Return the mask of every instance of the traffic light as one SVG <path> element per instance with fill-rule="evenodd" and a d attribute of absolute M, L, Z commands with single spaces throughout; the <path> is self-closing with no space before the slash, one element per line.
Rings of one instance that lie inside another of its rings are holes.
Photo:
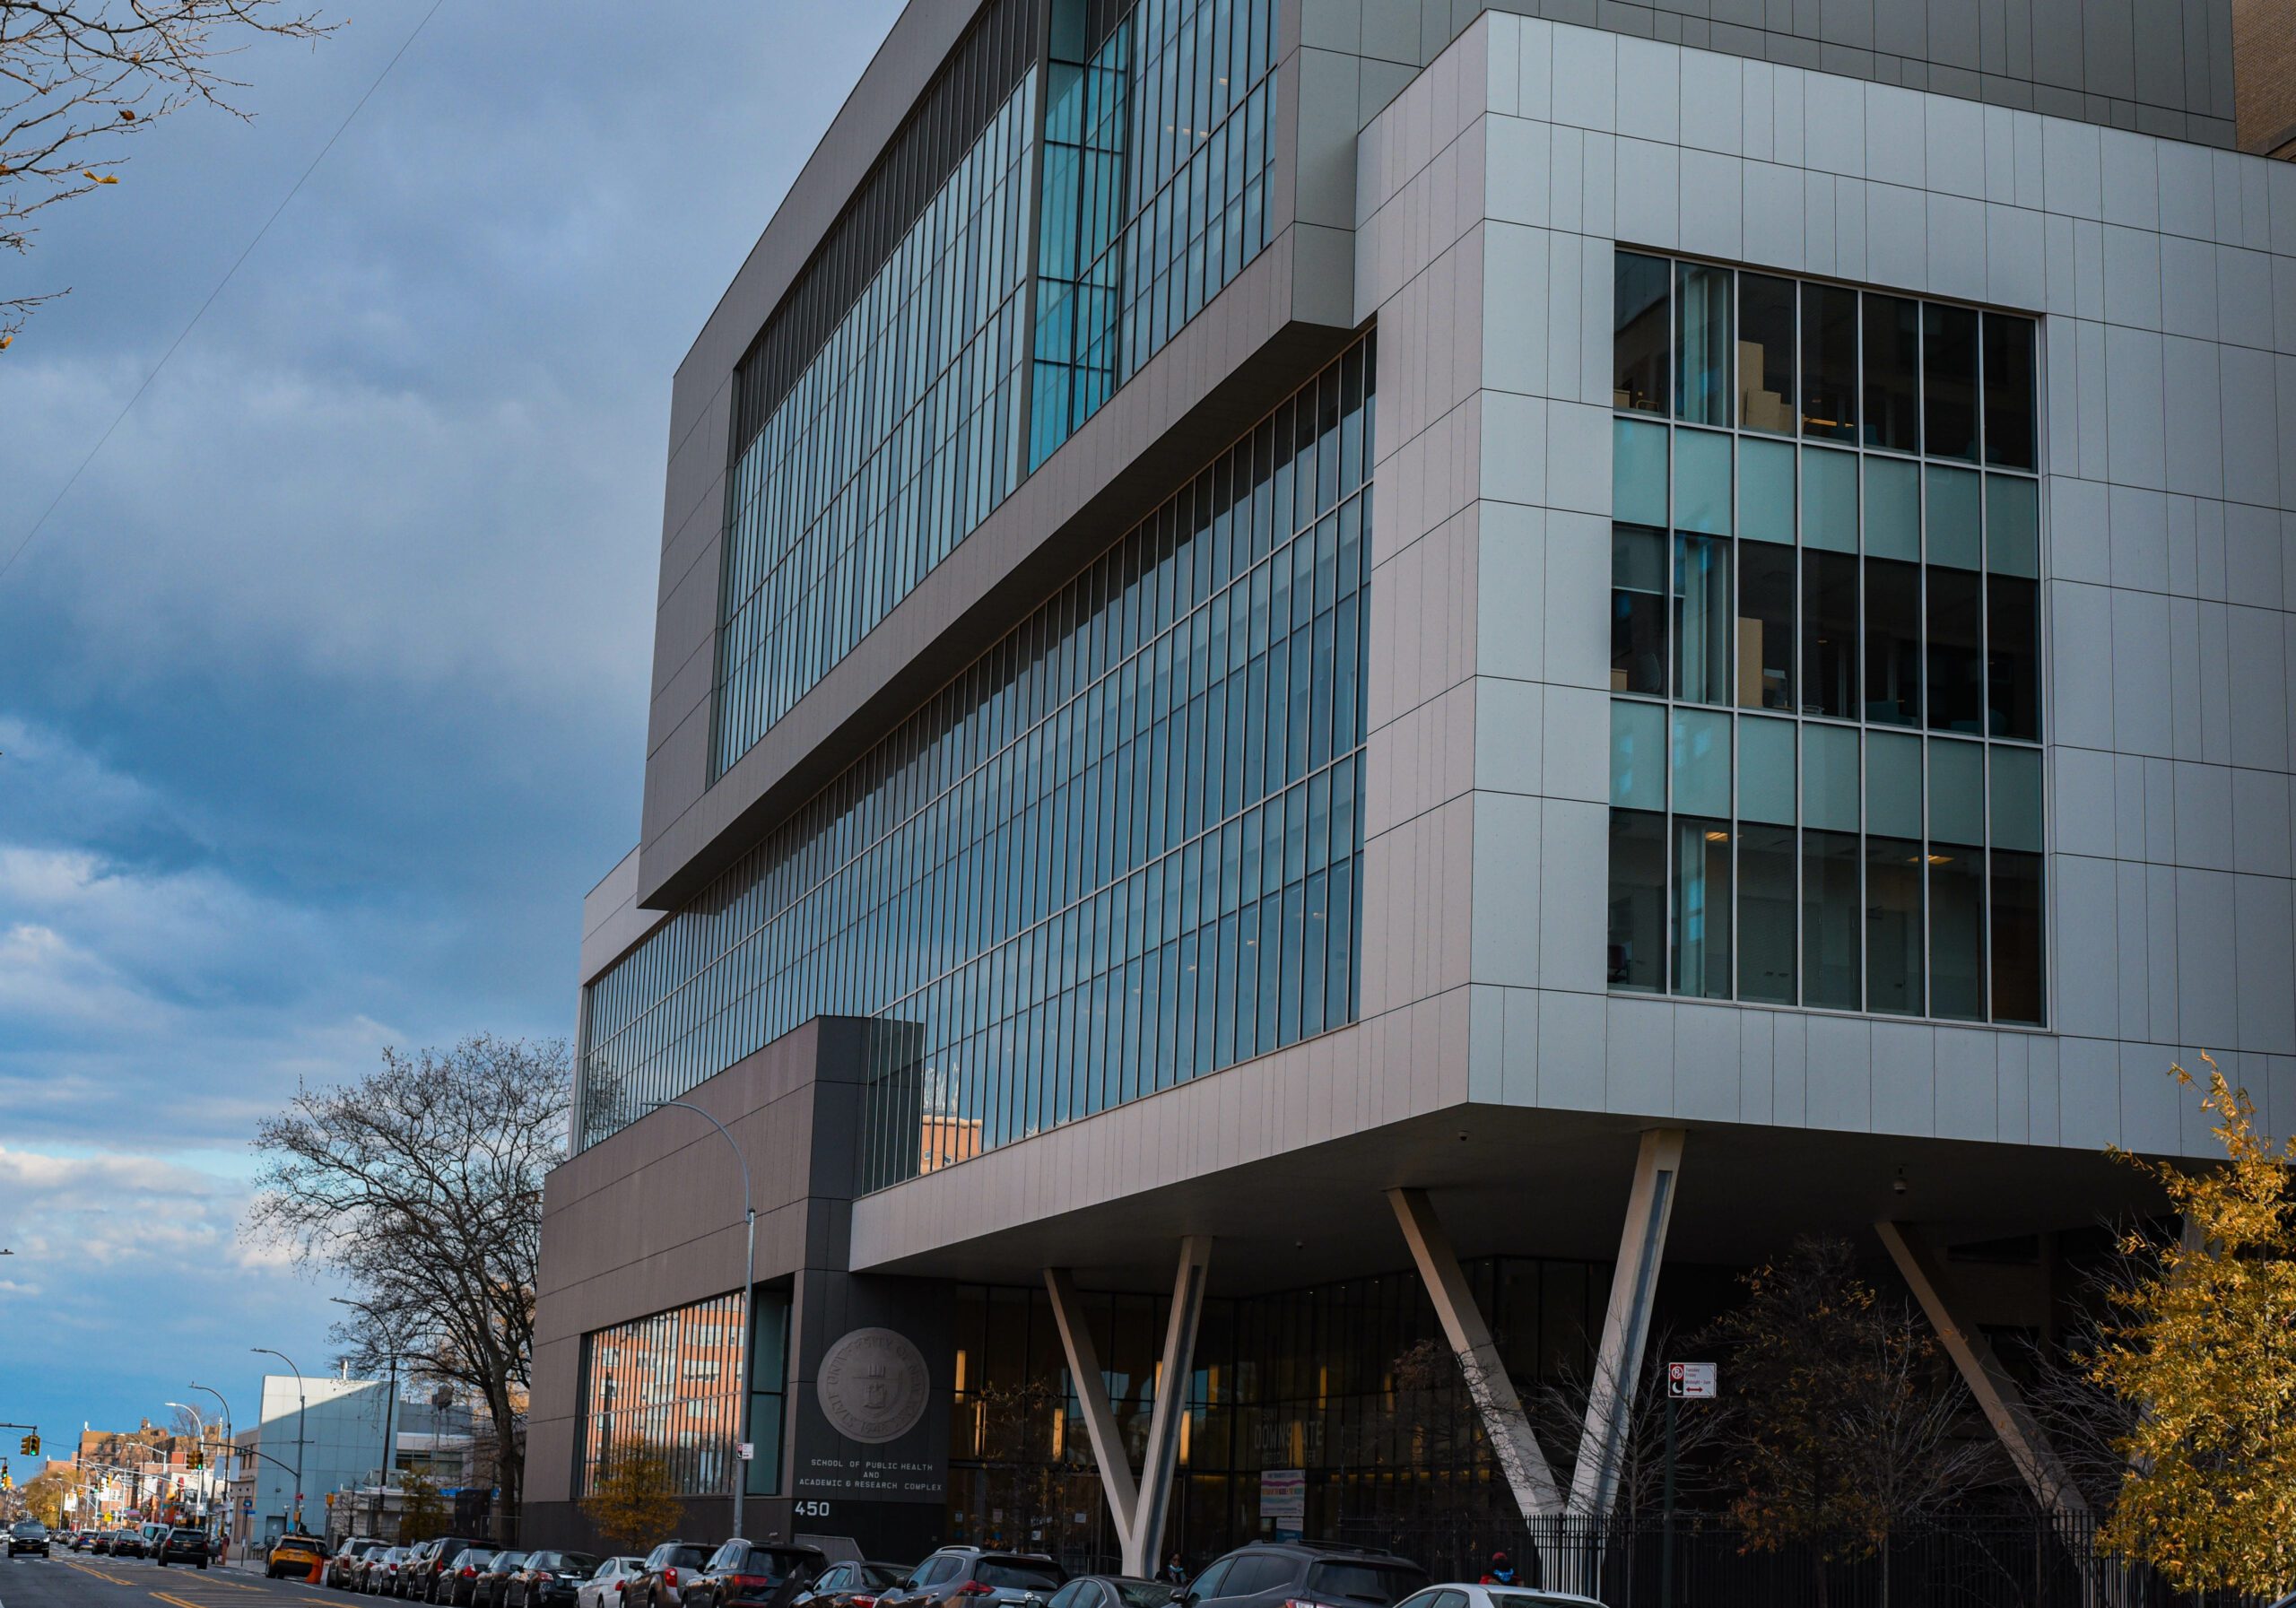
<path fill-rule="evenodd" d="M 27 1456 L 36 1456 L 39 1455 L 40 1446 L 40 1439 L 37 1432 L 25 1435 L 21 1441 L 21 1452 Z"/>
<path fill-rule="evenodd" d="M 187 1465 L 190 1470 L 198 1471 L 204 1467 L 204 1452 L 195 1449 L 188 1454 Z"/>

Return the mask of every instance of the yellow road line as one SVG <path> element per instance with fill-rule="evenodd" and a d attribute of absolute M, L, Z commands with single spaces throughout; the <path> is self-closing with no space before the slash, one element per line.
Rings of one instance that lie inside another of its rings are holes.
<path fill-rule="evenodd" d="M 126 1578 L 114 1575 L 75 1561 L 66 1560 L 66 1566 L 84 1574 L 104 1579 L 113 1584 L 130 1585 L 135 1583 Z"/>
<path fill-rule="evenodd" d="M 178 1608 L 204 1608 L 204 1605 L 162 1592 L 154 1590 L 151 1594 L 153 1597 L 174 1605 Z"/>

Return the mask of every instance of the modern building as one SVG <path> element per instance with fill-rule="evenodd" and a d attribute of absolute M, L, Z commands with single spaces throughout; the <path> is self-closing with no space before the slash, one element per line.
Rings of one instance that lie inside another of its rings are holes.
<path fill-rule="evenodd" d="M 378 1481 L 387 1432 L 392 1444 L 391 1482 L 419 1472 L 446 1488 L 457 1483 L 473 1436 L 468 1410 L 423 1391 L 419 1399 L 394 1398 L 389 1382 L 350 1378 L 265 1375 L 262 1382 L 258 1423 L 237 1436 L 240 1449 L 232 1499 L 239 1505 L 232 1534 L 240 1541 L 263 1544 L 297 1525 L 314 1534 L 343 1528 L 332 1521 L 334 1507 L 389 1510 Z"/>
<path fill-rule="evenodd" d="M 1726 0 L 916 0 L 904 12 L 676 372 L 640 838 L 586 901 L 572 1152 L 547 1187 L 526 1539 L 586 1539 L 580 1504 L 617 1456 L 656 1456 L 689 1499 L 687 1534 L 724 1534 L 742 1468 L 751 1533 L 849 1534 L 874 1557 L 966 1538 L 1141 1566 L 1269 1533 L 1390 1537 L 1472 1486 L 1518 1517 L 1609 1515 L 1650 1336 L 1728 1299 L 1734 1273 L 1813 1231 L 1848 1238 L 1928 1308 L 2046 1506 L 2062 1506 L 1995 1342 L 2049 1330 L 2071 1243 L 2148 1196 L 2105 1150 L 2205 1154 L 2211 1140 L 2167 1066 L 2212 1051 L 2282 1133 L 2296 1126 L 2296 909 L 2290 782 L 2296 623 L 2296 168 L 2233 151 L 2232 0 L 1851 0 L 1819 7 Z M 1427 1343 L 1467 1358 L 1475 1439 L 1411 1421 L 1397 1361 Z M 1590 1400 L 1567 1431 L 1526 1415 L 1533 1385 L 1578 1379 Z M 756 1211 L 753 1326 L 744 1334 L 744 1192 Z"/>

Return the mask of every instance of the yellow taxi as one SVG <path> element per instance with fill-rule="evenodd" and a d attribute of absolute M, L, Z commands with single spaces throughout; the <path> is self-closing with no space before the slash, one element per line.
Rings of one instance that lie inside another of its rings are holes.
<path fill-rule="evenodd" d="M 324 1543 L 318 1537 L 292 1534 L 283 1536 L 274 1543 L 266 1559 L 266 1576 L 274 1579 L 296 1576 L 308 1576 L 314 1568 L 324 1563 L 325 1557 Z"/>

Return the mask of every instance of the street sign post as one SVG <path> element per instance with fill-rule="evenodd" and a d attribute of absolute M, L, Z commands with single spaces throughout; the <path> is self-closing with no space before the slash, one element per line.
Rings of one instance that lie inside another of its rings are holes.
<path fill-rule="evenodd" d="M 1718 1367 L 1715 1363 L 1674 1361 L 1666 1364 L 1666 1395 L 1665 1415 L 1665 1456 L 1659 1608 L 1674 1608 L 1674 1518 L 1676 1477 L 1678 1403 L 1687 1400 L 1715 1400 L 1718 1395 Z"/>

